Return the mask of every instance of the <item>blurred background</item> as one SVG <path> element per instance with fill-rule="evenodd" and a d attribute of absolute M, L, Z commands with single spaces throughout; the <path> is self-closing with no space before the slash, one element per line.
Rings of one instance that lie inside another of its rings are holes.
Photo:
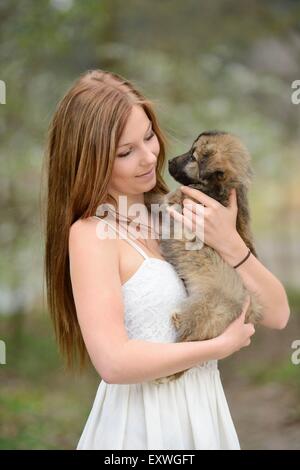
<path fill-rule="evenodd" d="M 0 340 L 6 344 L 5 364 L 0 364 L 0 449 L 75 449 L 94 399 L 100 378 L 91 365 L 83 375 L 66 373 L 55 343 L 52 325 L 43 299 L 43 244 L 39 198 L 44 147 L 47 128 L 58 101 L 78 75 L 88 69 L 97 68 L 114 71 L 131 80 L 146 96 L 154 101 L 158 118 L 170 142 L 168 158 L 187 150 L 195 137 L 205 129 L 218 129 L 236 133 L 251 151 L 255 176 L 249 196 L 254 236 L 261 261 L 283 282 L 288 294 L 292 313 L 288 326 L 283 330 L 257 329 L 250 346 L 219 363 L 225 391 L 242 449 L 300 449 L 300 366 L 292 362 L 293 342 L 300 339 L 300 105 L 292 103 L 292 82 L 300 78 L 300 2 L 294 0 L 252 1 L 212 0 L 208 2 L 196 0 L 174 1 L 118 0 L 44 0 L 34 1 L 0 0 L 0 78 L 6 85 L 6 101 L 0 105 L 0 143 L 1 175 L 0 196 L 1 224 Z M 171 188 L 178 186 L 166 172 L 165 178 Z"/>

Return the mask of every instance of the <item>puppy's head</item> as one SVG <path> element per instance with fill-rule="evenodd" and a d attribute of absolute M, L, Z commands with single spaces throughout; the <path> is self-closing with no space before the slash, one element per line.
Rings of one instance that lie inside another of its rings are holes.
<path fill-rule="evenodd" d="M 202 191 L 220 202 L 227 201 L 231 188 L 242 187 L 247 189 L 251 182 L 253 174 L 250 162 L 250 156 L 247 150 L 238 138 L 231 134 L 220 131 L 207 131 L 201 133 L 193 143 L 189 151 L 181 155 L 175 157 L 169 160 L 169 172 L 174 179 L 180 183 L 187 186 L 192 186 Z"/>

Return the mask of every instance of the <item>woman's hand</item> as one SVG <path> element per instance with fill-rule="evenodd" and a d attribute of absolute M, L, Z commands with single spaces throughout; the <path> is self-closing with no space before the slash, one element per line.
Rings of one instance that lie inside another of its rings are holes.
<path fill-rule="evenodd" d="M 220 360 L 230 355 L 244 347 L 250 345 L 251 342 L 250 337 L 255 333 L 255 329 L 253 323 L 245 323 L 245 316 L 249 306 L 250 302 L 250 297 L 248 294 L 242 310 L 240 316 L 229 325 L 222 334 L 215 338 L 218 342 L 220 346 Z"/>
<path fill-rule="evenodd" d="M 197 189 L 185 186 L 181 186 L 181 191 L 188 196 L 183 201 L 183 215 L 171 208 L 167 208 L 169 212 L 177 221 L 181 222 L 197 236 L 201 241 L 214 249 L 227 261 L 227 257 L 233 253 L 238 261 L 244 257 L 247 252 L 247 247 L 242 239 L 236 229 L 236 221 L 238 208 L 235 188 L 232 189 L 229 199 L 229 205 L 226 207 L 214 199 Z M 195 198 L 196 202 L 189 198 Z"/>

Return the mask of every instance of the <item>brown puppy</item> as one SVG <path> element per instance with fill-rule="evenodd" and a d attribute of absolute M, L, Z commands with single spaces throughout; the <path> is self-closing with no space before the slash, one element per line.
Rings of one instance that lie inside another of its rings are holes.
<path fill-rule="evenodd" d="M 231 322 L 240 315 L 248 292 L 250 296 L 250 303 L 246 316 L 246 322 L 258 323 L 262 318 L 262 307 L 256 295 L 246 289 L 238 272 L 222 259 L 216 251 L 207 245 L 200 243 L 200 249 L 191 246 L 191 237 L 186 237 L 186 232 L 179 238 L 165 238 L 164 223 L 159 229 L 159 242 L 162 254 L 175 268 L 178 274 L 185 284 L 188 296 L 179 307 L 178 311 L 173 313 L 172 319 L 177 330 L 177 342 L 211 339 L 221 334 Z M 236 188 L 238 210 L 236 226 L 238 232 L 253 254 L 257 257 L 252 238 L 247 193 L 253 174 L 250 163 L 250 156 L 247 150 L 235 135 L 219 131 L 207 131 L 199 135 L 188 152 L 169 160 L 169 171 L 176 181 L 184 185 L 199 189 L 225 206 L 228 205 L 231 188 Z M 177 222 L 165 211 L 166 207 L 175 204 L 181 213 L 185 196 L 179 189 L 165 195 L 145 194 L 145 204 L 153 211 L 151 204 L 159 204 L 159 210 L 163 215 L 163 219 L 170 222 L 172 235 Z M 164 383 L 179 377 L 186 371 L 182 371 L 164 378 L 155 379 L 153 383 Z M 190 242 L 188 250 L 186 244 Z"/>

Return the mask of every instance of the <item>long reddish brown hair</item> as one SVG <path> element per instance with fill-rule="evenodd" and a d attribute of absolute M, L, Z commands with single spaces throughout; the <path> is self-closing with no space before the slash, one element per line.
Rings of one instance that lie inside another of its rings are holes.
<path fill-rule="evenodd" d="M 111 72 L 99 70 L 90 70 L 79 76 L 58 104 L 50 124 L 47 138 L 43 171 L 46 183 L 41 185 L 46 197 L 42 197 L 42 217 L 44 225 L 45 243 L 44 276 L 46 283 L 47 306 L 54 326 L 55 335 L 61 353 L 66 360 L 67 368 L 72 368 L 79 363 L 81 371 L 86 364 L 87 353 L 78 322 L 72 289 L 69 266 L 68 240 L 70 227 L 76 220 L 86 218 L 96 214 L 97 207 L 103 202 L 113 198 L 107 193 L 107 187 L 111 177 L 117 146 L 133 105 L 141 105 L 152 123 L 153 129 L 159 141 L 160 149 L 157 161 L 157 184 L 151 191 L 166 194 L 169 190 L 162 177 L 165 165 L 167 139 L 159 127 L 153 108 L 153 103 L 145 98 L 131 83 L 121 76 Z"/>

